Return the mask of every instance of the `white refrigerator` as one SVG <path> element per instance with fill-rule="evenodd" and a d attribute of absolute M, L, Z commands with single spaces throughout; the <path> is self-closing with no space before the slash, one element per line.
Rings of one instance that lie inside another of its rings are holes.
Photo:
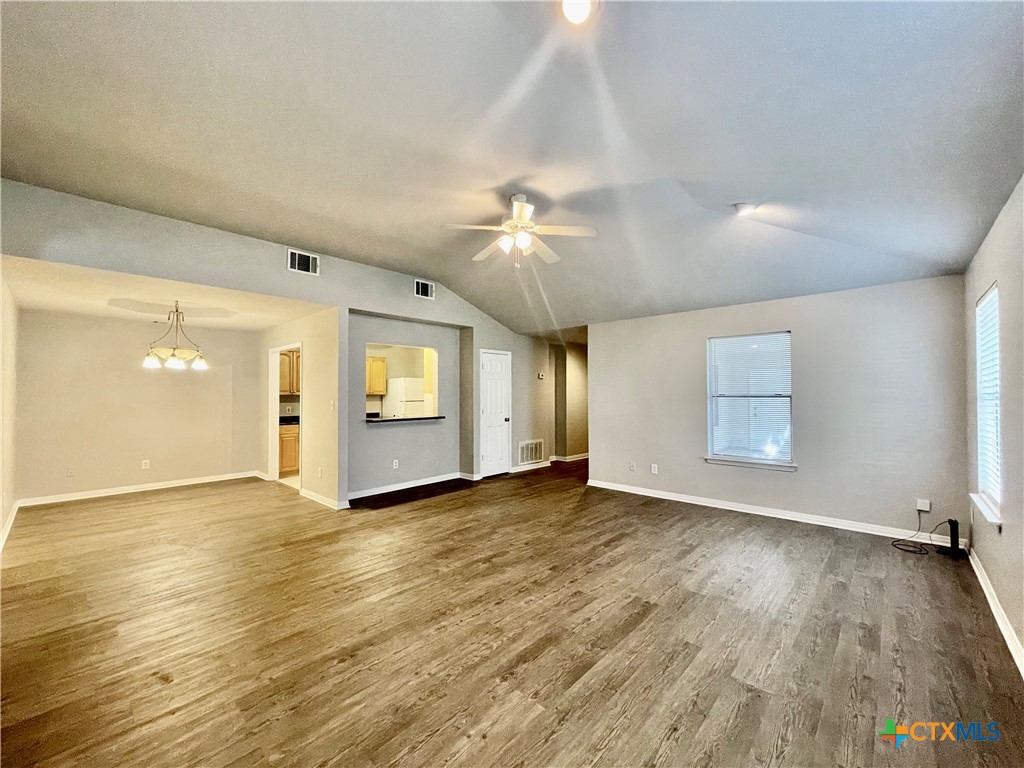
<path fill-rule="evenodd" d="M 424 380 L 420 378 L 388 378 L 387 383 L 387 394 L 383 396 L 382 409 L 382 418 L 409 418 L 426 416 L 424 393 Z"/>

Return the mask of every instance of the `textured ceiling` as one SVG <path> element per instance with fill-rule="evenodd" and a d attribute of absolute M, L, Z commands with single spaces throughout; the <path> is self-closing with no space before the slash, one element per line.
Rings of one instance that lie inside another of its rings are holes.
<path fill-rule="evenodd" d="M 168 313 L 178 301 L 185 315 L 188 327 L 203 327 L 253 331 L 271 328 L 329 308 L 322 305 L 283 298 L 109 271 L 8 256 L 2 256 L 3 281 L 9 285 L 16 303 L 20 308 L 118 318 L 128 320 L 166 323 Z"/>
<path fill-rule="evenodd" d="M 13 179 L 436 279 L 517 331 L 535 334 L 612 319 L 768 299 L 962 271 L 1024 170 L 1021 3 L 980 3 L 606 3 L 586 28 L 569 28 L 553 3 L 172 3 L 3 3 L 2 39 L 2 173 Z M 497 223 L 507 209 L 503 199 L 521 190 L 536 203 L 539 223 L 593 224 L 599 238 L 548 241 L 564 258 L 552 266 L 529 258 L 518 272 L 507 257 L 472 263 L 489 234 L 442 230 L 445 222 Z M 762 203 L 754 217 L 740 219 L 728 207 L 737 200 Z"/>

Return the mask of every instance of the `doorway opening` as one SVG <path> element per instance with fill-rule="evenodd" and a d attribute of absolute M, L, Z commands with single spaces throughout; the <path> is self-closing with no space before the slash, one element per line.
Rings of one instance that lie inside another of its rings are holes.
<path fill-rule="evenodd" d="M 561 345 L 552 345 L 550 359 L 554 374 L 555 406 L 555 445 L 551 460 L 573 462 L 587 459 L 589 454 L 588 413 L 588 370 L 587 345 L 567 342 Z"/>
<path fill-rule="evenodd" d="M 269 355 L 270 387 L 269 391 L 268 456 L 268 470 L 271 478 L 298 491 L 302 488 L 301 469 L 303 452 L 302 448 L 301 401 L 302 366 L 301 343 L 272 348 Z"/>

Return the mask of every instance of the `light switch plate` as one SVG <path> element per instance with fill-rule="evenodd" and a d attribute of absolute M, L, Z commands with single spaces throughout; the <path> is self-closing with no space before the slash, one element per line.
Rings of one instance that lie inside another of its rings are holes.
<path fill-rule="evenodd" d="M 655 475 L 659 474 L 658 473 L 658 465 L 652 463 L 651 466 L 651 473 Z"/>

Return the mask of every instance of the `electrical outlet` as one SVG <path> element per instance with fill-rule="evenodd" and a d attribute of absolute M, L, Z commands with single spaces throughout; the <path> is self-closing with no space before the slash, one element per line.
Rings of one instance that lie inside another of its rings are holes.
<path fill-rule="evenodd" d="M 545 373 L 539 371 L 537 375 L 539 380 L 544 380 L 545 378 Z"/>
<path fill-rule="evenodd" d="M 73 468 L 69 467 L 66 470 L 65 477 L 70 478 L 75 477 L 75 474 Z"/>
<path fill-rule="evenodd" d="M 629 462 L 628 468 L 630 472 L 636 471 L 636 463 L 634 462 Z"/>
<path fill-rule="evenodd" d="M 918 512 L 931 513 L 931 504 L 930 500 L 924 499 L 917 499 L 916 504 L 916 509 Z"/>
<path fill-rule="evenodd" d="M 141 468 L 142 470 L 146 470 L 150 469 L 150 460 L 146 459 L 148 460 L 142 460 L 141 463 Z"/>
<path fill-rule="evenodd" d="M 396 458 L 392 463 L 392 468 L 394 469 L 398 469 L 399 467 L 399 462 Z"/>
<path fill-rule="evenodd" d="M 658 473 L 658 465 L 652 463 L 651 466 L 651 474 L 657 475 Z"/>
<path fill-rule="evenodd" d="M 335 409 L 335 402 L 336 401 L 332 400 L 330 402 L 330 411 L 334 411 Z"/>
<path fill-rule="evenodd" d="M 292 412 L 292 407 L 290 406 L 286 406 L 285 410 L 286 414 L 291 414 Z"/>

